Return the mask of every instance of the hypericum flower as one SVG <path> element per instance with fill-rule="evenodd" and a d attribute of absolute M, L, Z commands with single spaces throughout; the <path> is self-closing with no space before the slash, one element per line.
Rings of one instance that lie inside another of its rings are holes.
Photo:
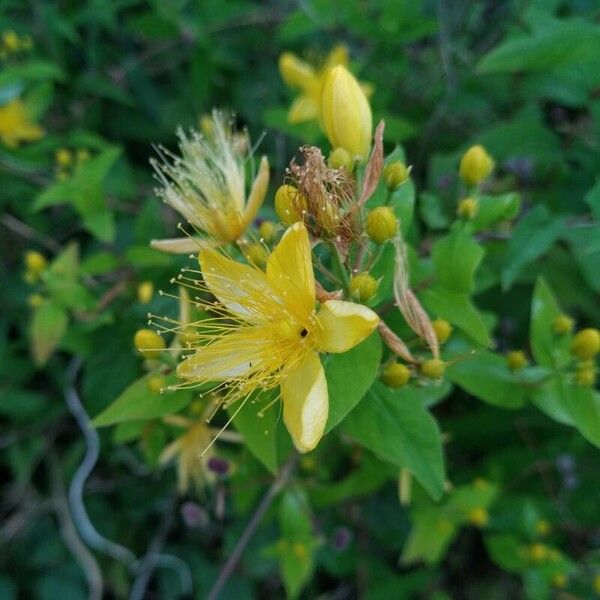
<path fill-rule="evenodd" d="M 487 152 L 483 146 L 479 145 L 474 145 L 465 152 L 461 159 L 459 167 L 459 174 L 464 183 L 470 186 L 476 185 L 480 183 L 490 175 L 494 168 L 495 164 L 494 160 Z"/>
<path fill-rule="evenodd" d="M 204 284 L 189 278 L 189 283 L 200 290 L 215 295 L 217 302 L 196 298 L 197 305 L 211 315 L 195 323 L 197 338 L 192 345 L 193 351 L 177 368 L 178 375 L 197 385 L 211 382 L 224 391 L 224 405 L 229 405 L 235 401 L 245 402 L 255 392 L 279 387 L 283 408 L 283 420 L 297 449 L 302 453 L 314 449 L 323 434 L 328 414 L 328 390 L 319 352 L 341 353 L 350 349 L 367 337 L 378 325 L 379 317 L 365 306 L 344 301 L 328 300 L 317 308 L 315 284 L 308 231 L 300 221 L 288 228 L 267 260 L 266 271 L 236 262 L 217 250 L 208 248 L 200 251 L 199 258 Z"/>
<path fill-rule="evenodd" d="M 44 130 L 30 119 L 25 104 L 19 99 L 14 99 L 0 107 L 0 139 L 5 146 L 12 147 L 16 147 L 22 142 L 34 141 L 40 139 L 44 134 Z"/>
<path fill-rule="evenodd" d="M 269 168 L 267 158 L 263 156 L 249 193 L 246 197 L 245 169 L 251 148 L 249 141 L 241 146 L 225 116 L 215 110 L 213 114 L 213 125 L 211 135 L 207 137 L 194 130 L 187 134 L 182 130 L 178 131 L 180 157 L 163 148 L 158 149 L 162 162 L 151 160 L 163 188 L 157 191 L 166 202 L 178 211 L 196 230 L 206 232 L 216 243 L 230 243 L 239 239 L 256 216 L 264 200 L 268 188 Z M 167 251 L 186 252 L 197 249 L 197 242 L 180 243 L 168 241 L 153 242 L 153 246 Z"/>
<path fill-rule="evenodd" d="M 322 126 L 333 148 L 341 147 L 348 151 L 354 160 L 366 161 L 372 140 L 372 115 L 370 106 L 366 96 L 354 76 L 342 65 L 337 65 L 328 71 L 322 83 L 321 100 L 321 120 Z"/>

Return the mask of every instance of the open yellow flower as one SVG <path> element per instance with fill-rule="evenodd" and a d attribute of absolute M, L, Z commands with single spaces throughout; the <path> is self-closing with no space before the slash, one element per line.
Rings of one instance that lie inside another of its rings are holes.
<path fill-rule="evenodd" d="M 348 48 L 343 45 L 338 45 L 332 49 L 319 69 L 289 52 L 282 53 L 279 59 L 279 67 L 282 78 L 289 87 L 301 90 L 300 94 L 293 102 L 288 112 L 288 121 L 293 124 L 314 120 L 320 120 L 321 91 L 323 82 L 330 69 L 338 65 L 348 66 L 349 62 Z M 368 84 L 360 84 L 368 97 L 372 92 L 372 87 Z"/>
<path fill-rule="evenodd" d="M 195 285 L 206 285 L 205 289 L 217 298 L 217 303 L 198 299 L 200 306 L 215 316 L 196 323 L 197 337 L 194 343 L 195 352 L 183 360 L 178 367 L 178 375 L 194 383 L 221 382 L 220 387 L 226 388 L 225 403 L 247 400 L 253 392 L 279 387 L 283 406 L 283 420 L 299 452 L 307 452 L 315 448 L 323 434 L 328 414 L 328 394 L 326 378 L 318 352 L 342 353 L 350 349 L 366 338 L 378 325 L 379 317 L 365 306 L 344 301 L 330 300 L 317 307 L 309 238 L 304 223 L 298 222 L 287 229 L 278 245 L 268 257 L 265 272 L 253 266 L 238 263 L 214 249 L 201 250 L 199 258 L 204 284 L 190 279 Z"/>
<path fill-rule="evenodd" d="M 5 146 L 12 147 L 16 147 L 22 142 L 34 141 L 39 139 L 44 135 L 44 130 L 37 124 L 30 120 L 25 104 L 19 99 L 14 99 L 0 107 L 0 139 Z"/>
<path fill-rule="evenodd" d="M 151 161 L 163 186 L 158 192 L 166 202 L 178 211 L 195 229 L 207 233 L 211 240 L 218 243 L 233 242 L 240 238 L 257 214 L 264 200 L 268 188 L 269 174 L 268 159 L 263 156 L 249 193 L 246 197 L 245 169 L 251 148 L 249 140 L 241 145 L 239 136 L 235 136 L 224 114 L 214 111 L 210 137 L 195 131 L 187 134 L 180 129 L 178 133 L 181 156 L 177 156 L 163 148 L 158 149 L 162 161 Z M 197 250 L 199 244 L 191 240 L 162 240 L 151 243 L 155 248 L 177 253 Z"/>

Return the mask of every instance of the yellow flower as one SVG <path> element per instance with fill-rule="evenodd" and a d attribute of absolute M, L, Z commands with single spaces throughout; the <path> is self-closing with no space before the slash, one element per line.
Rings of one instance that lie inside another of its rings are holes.
<path fill-rule="evenodd" d="M 283 52 L 279 59 L 279 67 L 282 77 L 288 86 L 299 89 L 301 93 L 293 102 L 288 113 L 288 121 L 293 124 L 319 119 L 321 88 L 324 77 L 329 69 L 339 64 L 348 65 L 348 52 L 346 46 L 337 46 L 327 56 L 322 67 L 318 70 L 307 62 L 300 59 L 291 52 Z"/>
<path fill-rule="evenodd" d="M 158 149 L 162 162 L 151 161 L 164 188 L 159 191 L 165 202 L 177 210 L 195 228 L 205 232 L 217 242 L 226 243 L 237 241 L 256 216 L 264 200 L 267 191 L 269 178 L 269 166 L 266 157 L 262 158 L 250 192 L 246 197 L 245 180 L 245 170 L 250 144 L 239 144 L 224 115 L 216 111 L 213 114 L 213 131 L 209 138 L 195 131 L 187 134 L 180 129 L 178 133 L 181 156 L 177 156 L 164 149 Z M 189 244 L 184 251 L 189 253 Z"/>
<path fill-rule="evenodd" d="M 147 304 L 151 302 L 153 297 L 154 291 L 154 287 L 152 281 L 141 281 L 137 288 L 137 293 L 138 301 L 142 304 Z"/>
<path fill-rule="evenodd" d="M 319 352 L 341 353 L 350 349 L 367 337 L 377 326 L 379 319 L 375 313 L 364 306 L 345 301 L 331 300 L 324 302 L 317 310 L 315 284 L 308 233 L 303 223 L 296 223 L 287 230 L 268 258 L 265 272 L 252 265 L 238 263 L 214 249 L 202 249 L 199 258 L 204 284 L 193 281 L 196 286 L 205 285 L 204 290 L 216 297 L 219 304 L 198 298 L 199 307 L 206 309 L 215 316 L 197 323 L 198 340 L 194 342 L 195 352 L 183 360 L 178 367 L 178 375 L 196 384 L 216 382 L 218 387 L 227 387 L 223 404 L 228 405 L 237 400 L 246 401 L 253 392 L 279 387 L 283 406 L 283 420 L 299 452 L 307 452 L 315 448 L 323 434 L 328 414 L 328 390 Z"/>
<path fill-rule="evenodd" d="M 366 160 L 370 147 L 372 135 L 372 115 L 369 103 L 357 80 L 343 65 L 338 65 L 328 71 L 323 81 L 321 96 L 321 119 L 323 128 L 333 148 L 341 147 L 348 151 L 354 160 Z"/>
<path fill-rule="evenodd" d="M 25 104 L 19 99 L 14 99 L 0 107 L 0 139 L 5 146 L 12 147 L 16 147 L 22 142 L 34 141 L 39 139 L 44 135 L 44 130 L 37 124 L 31 121 L 28 116 Z"/>
<path fill-rule="evenodd" d="M 159 459 L 160 464 L 166 464 L 176 457 L 177 461 L 178 490 L 182 494 L 188 492 L 193 485 L 199 490 L 214 480 L 214 474 L 208 468 L 208 463 L 212 455 L 212 443 L 219 432 L 208 426 L 204 418 L 194 421 L 178 415 L 164 418 L 167 423 L 187 429 L 184 433 L 164 449 Z"/>

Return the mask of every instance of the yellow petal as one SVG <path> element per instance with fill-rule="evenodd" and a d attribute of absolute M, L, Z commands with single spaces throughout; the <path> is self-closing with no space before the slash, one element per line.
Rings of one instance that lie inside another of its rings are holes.
<path fill-rule="evenodd" d="M 315 72 L 311 65 L 299 58 L 291 52 L 283 52 L 279 59 L 279 66 L 280 72 L 286 84 L 292 87 L 305 88 L 313 84 L 315 79 Z"/>
<path fill-rule="evenodd" d="M 324 370 L 317 354 L 311 352 L 295 367 L 281 383 L 281 392 L 283 404 L 283 420 L 292 438 L 294 445 L 299 452 L 304 453 L 314 449 L 322 437 L 328 416 L 328 396 L 327 385 Z"/>
<path fill-rule="evenodd" d="M 230 333 L 203 347 L 197 349 L 196 353 L 183 360 L 177 367 L 177 376 L 188 379 L 197 379 L 206 382 L 242 377 L 261 369 L 269 355 L 268 349 L 265 345 L 267 334 L 262 327 L 245 327 L 234 333 Z"/>
<path fill-rule="evenodd" d="M 336 46 L 330 51 L 325 60 L 324 69 L 328 69 L 340 64 L 347 66 L 349 62 L 349 52 L 347 46 L 341 44 Z"/>
<path fill-rule="evenodd" d="M 277 246 L 268 258 L 266 273 L 270 284 L 278 291 L 286 305 L 301 319 L 311 314 L 315 306 L 315 283 L 312 262 L 310 242 L 306 228 L 302 222 L 298 222 L 289 227 L 285 232 Z"/>
<path fill-rule="evenodd" d="M 208 240 L 204 240 L 197 238 L 184 237 L 180 238 L 176 238 L 156 240 L 151 240 L 150 245 L 153 248 L 166 253 L 177 254 L 188 254 L 198 252 L 200 248 L 214 246 L 215 244 Z"/>
<path fill-rule="evenodd" d="M 260 162 L 259 168 L 247 201 L 244 216 L 244 227 L 248 227 L 256 216 L 264 201 L 268 189 L 269 179 L 269 165 L 267 157 L 263 156 Z"/>
<path fill-rule="evenodd" d="M 291 105 L 288 112 L 288 123 L 295 124 L 317 119 L 319 115 L 318 113 L 319 109 L 318 104 L 312 96 L 306 95 L 301 95 L 294 100 Z"/>
<path fill-rule="evenodd" d="M 362 305 L 344 301 L 334 300 L 329 300 L 322 305 L 317 315 L 318 320 L 322 328 L 319 339 L 318 350 L 324 352 L 341 353 L 353 348 L 371 334 L 379 323 L 379 316 L 370 309 Z"/>
<path fill-rule="evenodd" d="M 260 269 L 234 261 L 226 256 L 221 252 L 211 249 L 204 249 L 199 254 L 199 260 L 204 280 L 210 291 L 225 307 L 239 315 L 250 320 L 270 318 L 272 311 L 273 302 L 281 302 L 276 296 L 272 287 L 267 280 L 266 276 Z"/>

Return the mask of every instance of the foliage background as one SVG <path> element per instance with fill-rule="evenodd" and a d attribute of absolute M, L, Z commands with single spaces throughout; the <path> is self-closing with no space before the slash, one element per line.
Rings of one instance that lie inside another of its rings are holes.
<path fill-rule="evenodd" d="M 3 483 L 0 504 L 0 597 L 86 598 L 86 577 L 98 566 L 108 597 L 127 597 L 133 580 L 149 597 L 176 598 L 190 575 L 194 597 L 204 598 L 271 477 L 247 452 L 232 453 L 233 472 L 205 496 L 176 497 L 174 471 L 155 468 L 166 434 L 160 427 L 146 427 L 139 443 L 115 443 L 113 430 L 100 429 L 100 458 L 85 489 L 85 504 L 95 529 L 145 560 L 134 568 L 97 550 L 86 552 L 67 502 L 68 488 L 87 445 L 65 401 L 69 370 L 80 364 L 78 388 L 88 415 L 97 415 L 142 373 L 131 339 L 149 312 L 168 312 L 169 301 L 156 296 L 149 307 L 139 304 L 135 291 L 141 280 L 162 288 L 177 270 L 177 260 L 147 249 L 148 239 L 174 235 L 177 217 L 155 198 L 148 160 L 153 143 L 173 145 L 176 126 L 192 126 L 214 106 L 231 107 L 256 138 L 266 130 L 261 148 L 269 154 L 276 182 L 301 142 L 324 142 L 316 126 L 290 127 L 284 119 L 291 96 L 277 72 L 277 58 L 284 49 L 315 58 L 342 41 L 350 48 L 355 72 L 374 85 L 373 112 L 387 121 L 386 140 L 402 143 L 418 190 L 417 211 L 421 250 L 427 253 L 436 234 L 447 230 L 455 211 L 458 157 L 473 142 L 483 143 L 500 165 L 492 193 L 519 191 L 523 210 L 514 232 L 497 232 L 486 240 L 487 255 L 475 282 L 476 303 L 495 326 L 497 349 L 527 348 L 532 286 L 542 274 L 562 304 L 582 325 L 600 324 L 600 226 L 588 216 L 600 217 L 600 147 L 600 6 L 591 0 L 490 1 L 252 2 L 156 1 L 23 2 L 4 0 L 0 5 L 1 28 L 33 37 L 33 50 L 1 65 L 0 101 L 21 95 L 47 132 L 41 140 L 12 150 L 0 145 L 1 254 L 0 465 Z M 287 495 L 272 507 L 222 597 L 281 597 L 283 590 L 276 550 L 278 539 L 308 537 L 313 575 L 303 597 L 543 598 L 564 593 L 540 565 L 512 560 L 521 547 L 540 542 L 539 521 L 549 521 L 553 531 L 542 542 L 560 551 L 571 597 L 591 598 L 600 568 L 598 516 L 598 452 L 574 430 L 554 423 L 530 405 L 516 412 L 478 401 L 458 386 L 434 411 L 447 438 L 447 470 L 454 485 L 469 485 L 477 477 L 493 482 L 498 494 L 490 509 L 489 534 L 460 522 L 450 550 L 426 566 L 397 565 L 416 515 L 397 503 L 397 471 L 369 454 L 332 442 L 317 458 L 301 462 L 296 478 L 310 498 L 303 506 L 286 506 L 303 495 Z M 46 283 L 63 316 L 36 325 L 27 298 L 35 290 L 23 280 L 23 254 L 32 248 L 54 257 L 66 248 L 69 278 Z M 56 149 L 88 149 L 92 158 L 65 182 L 57 181 Z M 283 571 L 288 592 L 304 574 Z M 444 537 L 439 531 L 428 531 L 425 546 Z M 50 358 L 42 367 L 32 362 L 32 354 Z"/>

